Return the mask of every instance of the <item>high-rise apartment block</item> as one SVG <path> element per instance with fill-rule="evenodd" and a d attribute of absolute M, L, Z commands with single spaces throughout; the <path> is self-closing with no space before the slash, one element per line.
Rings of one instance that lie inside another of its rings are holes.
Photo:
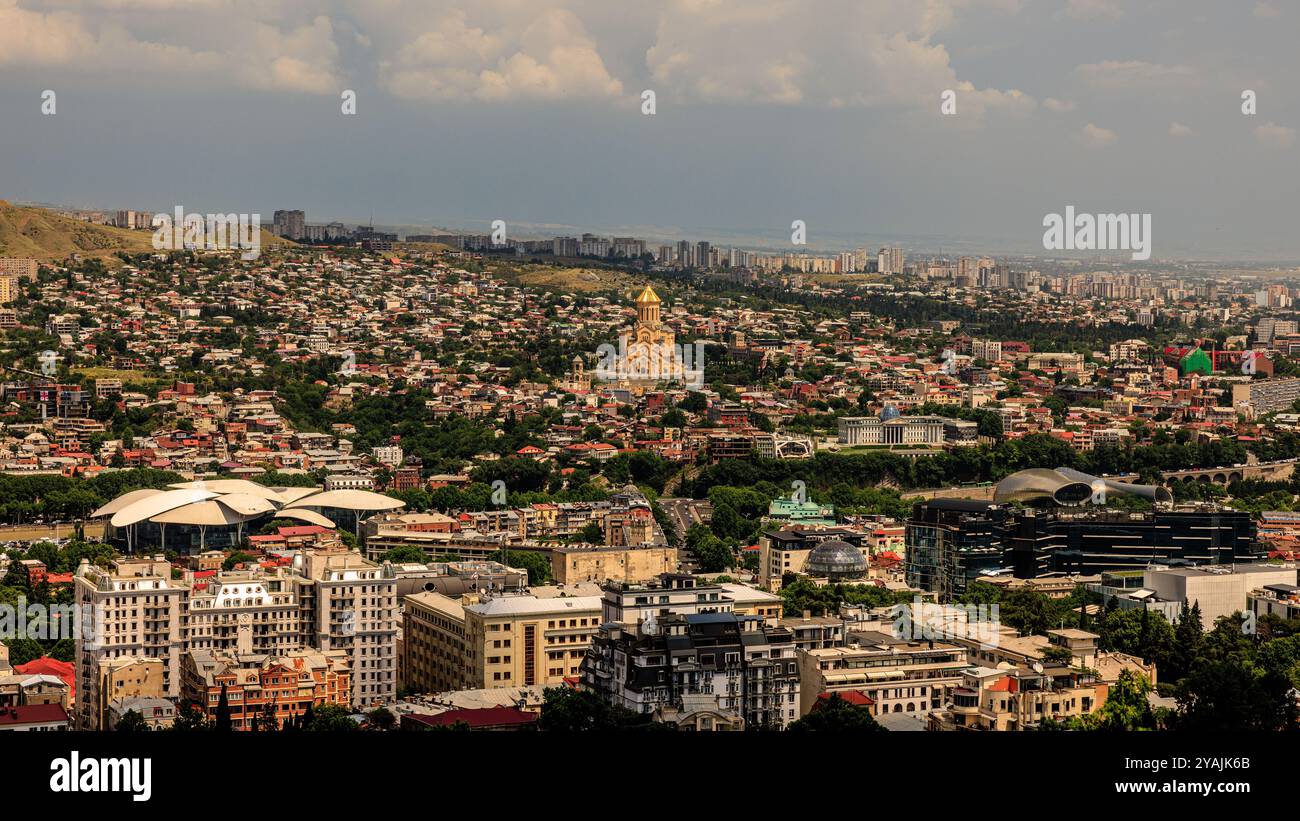
<path fill-rule="evenodd" d="M 101 703 L 99 665 L 107 658 L 163 659 L 161 694 L 174 699 L 180 696 L 180 664 L 185 653 L 285 655 L 306 648 L 344 654 L 350 671 L 350 702 L 358 707 L 392 699 L 396 695 L 397 613 L 395 572 L 352 551 L 300 550 L 291 567 L 224 572 L 200 581 L 187 572 L 174 579 L 171 564 L 160 558 L 120 559 L 108 570 L 83 563 L 75 575 L 76 603 L 82 607 L 83 639 L 79 641 L 77 662 L 78 726 L 87 729 L 98 729 L 102 720 L 93 706 Z"/>
<path fill-rule="evenodd" d="M 304 239 L 306 235 L 305 220 L 305 213 L 300 210 L 276 210 L 273 215 L 273 231 L 279 236 L 295 241 Z"/>

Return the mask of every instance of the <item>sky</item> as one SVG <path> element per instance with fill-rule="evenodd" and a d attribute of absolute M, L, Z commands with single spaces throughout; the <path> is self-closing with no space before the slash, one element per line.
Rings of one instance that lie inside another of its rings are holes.
<path fill-rule="evenodd" d="M 788 244 L 792 220 L 805 221 L 809 247 L 882 246 L 1010 253 L 1041 252 L 1044 215 L 1063 212 L 1152 214 L 1153 259 L 1300 260 L 1295 212 L 1300 186 L 1299 2 L 1186 0 L 476 0 L 334 0 L 0 0 L 0 199 L 77 207 L 262 213 L 301 207 L 309 220 L 489 230 L 501 218 L 516 237 L 588 230 L 773 245 Z M 342 113 L 344 90 L 355 92 L 356 114 Z M 946 90 L 954 91 L 955 114 L 940 111 Z M 1255 114 L 1241 111 L 1246 90 L 1254 91 Z M 46 90 L 55 92 L 53 115 L 41 112 Z M 642 113 L 646 90 L 654 91 L 655 113 Z"/>

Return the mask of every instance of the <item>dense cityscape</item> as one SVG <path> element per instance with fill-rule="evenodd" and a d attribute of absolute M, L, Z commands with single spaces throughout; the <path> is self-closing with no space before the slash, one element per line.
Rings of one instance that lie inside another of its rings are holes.
<path fill-rule="evenodd" d="M 665 804 L 771 812 L 773 797 L 901 796 L 897 775 L 923 788 L 918 804 L 1056 809 L 1090 799 L 1208 799 L 1285 793 L 1290 734 L 1300 730 L 1300 252 L 1292 222 L 1299 182 L 1294 2 L 1188 0 L 528 0 L 0 0 L 0 755 L 9 811 L 107 810 L 113 801 L 172 816 L 198 805 L 257 812 L 306 801 L 382 814 L 432 791 L 513 816 L 555 794 L 569 813 L 665 814 Z M 780 766 L 817 770 L 821 779 L 773 777 Z"/>
<path fill-rule="evenodd" d="M 894 730 L 1282 729 L 1296 723 L 1299 498 L 1296 271 L 1100 266 L 1051 259 L 947 258 L 891 247 L 829 257 L 712 248 L 707 240 L 658 248 L 633 238 L 497 243 L 480 236 L 343 234 L 328 248 L 297 244 L 304 226 L 276 215 L 274 239 L 254 262 L 212 250 L 1 260 L 3 402 L 4 603 L 45 607 L 49 637 L 8 640 L 4 660 L 5 729 L 561 729 L 567 726 L 754 731 L 844 724 Z"/>

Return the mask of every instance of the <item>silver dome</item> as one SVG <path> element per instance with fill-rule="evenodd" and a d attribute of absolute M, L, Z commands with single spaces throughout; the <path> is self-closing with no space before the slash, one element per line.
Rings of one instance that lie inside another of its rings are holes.
<path fill-rule="evenodd" d="M 868 562 L 859 549 L 844 541 L 832 539 L 824 541 L 812 549 L 804 565 L 805 574 L 817 577 L 825 577 L 832 580 L 850 578 L 859 578 L 868 571 Z"/>

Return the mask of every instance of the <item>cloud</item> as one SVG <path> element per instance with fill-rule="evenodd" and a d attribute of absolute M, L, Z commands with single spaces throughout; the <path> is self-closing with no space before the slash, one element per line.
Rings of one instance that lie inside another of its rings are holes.
<path fill-rule="evenodd" d="M 1255 137 L 1260 144 L 1277 147 L 1291 147 L 1296 141 L 1296 129 L 1280 125 L 1271 121 L 1263 125 L 1256 127 L 1253 131 Z"/>
<path fill-rule="evenodd" d="M 1115 131 L 1097 126 L 1090 122 L 1084 127 L 1081 137 L 1083 144 L 1089 148 L 1100 149 L 1114 144 L 1119 137 Z"/>
<path fill-rule="evenodd" d="M 663 9 L 653 45 L 646 51 L 645 62 L 660 99 L 733 104 L 797 105 L 825 108 L 876 108 L 937 111 L 940 94 L 949 88 L 957 93 L 957 119 L 979 120 L 986 112 L 1025 113 L 1037 106 L 1033 98 L 1016 89 L 981 88 L 957 75 L 946 47 L 935 38 L 954 21 L 954 2 L 863 3 L 852 0 L 749 0 L 739 3 L 711 0 L 670 0 Z"/>
<path fill-rule="evenodd" d="M 187 83 L 331 94 L 341 86 L 330 18 L 319 16 L 301 26 L 285 28 L 254 20 L 246 21 L 237 37 L 213 37 L 231 20 L 231 10 L 207 0 L 183 7 L 163 0 L 103 0 L 81 3 L 63 1 L 71 10 L 40 12 L 20 8 L 15 0 L 0 0 L 0 65 L 36 67 L 90 73 L 125 70 L 136 76 L 182 76 Z M 140 37 L 112 14 L 101 20 L 95 13 L 102 9 L 114 11 L 149 11 L 148 20 L 161 19 L 169 32 L 165 40 Z"/>
<path fill-rule="evenodd" d="M 1280 16 L 1280 10 L 1266 2 L 1257 2 L 1254 7 L 1252 12 L 1255 17 L 1265 19 L 1272 19 Z"/>
<path fill-rule="evenodd" d="M 1173 137 L 1186 137 L 1193 136 L 1194 132 L 1190 127 L 1178 122 L 1171 122 L 1168 130 L 1168 134 Z"/>
<path fill-rule="evenodd" d="M 1049 97 L 1043 100 L 1043 107 L 1053 112 L 1064 113 L 1073 112 L 1077 106 L 1072 102 Z"/>
<path fill-rule="evenodd" d="M 1123 15 L 1123 11 L 1117 0 L 1068 0 L 1065 12 L 1071 18 L 1083 21 L 1110 19 L 1117 19 Z"/>
<path fill-rule="evenodd" d="M 395 59 L 380 64 L 380 84 L 398 96 L 413 99 L 460 99 L 499 101 L 523 99 L 604 98 L 622 94 L 623 83 L 611 75 L 593 41 L 576 15 L 567 9 L 553 8 L 535 12 L 522 26 L 506 24 L 491 30 L 471 23 L 465 10 L 451 10 L 398 50 Z"/>
<path fill-rule="evenodd" d="M 1185 85 L 1197 80 L 1197 70 L 1187 65 L 1166 65 L 1137 61 L 1104 61 L 1100 63 L 1078 65 L 1073 73 L 1084 82 L 1095 89 L 1111 91 L 1124 90 L 1146 91 L 1155 88 L 1166 88 Z"/>

